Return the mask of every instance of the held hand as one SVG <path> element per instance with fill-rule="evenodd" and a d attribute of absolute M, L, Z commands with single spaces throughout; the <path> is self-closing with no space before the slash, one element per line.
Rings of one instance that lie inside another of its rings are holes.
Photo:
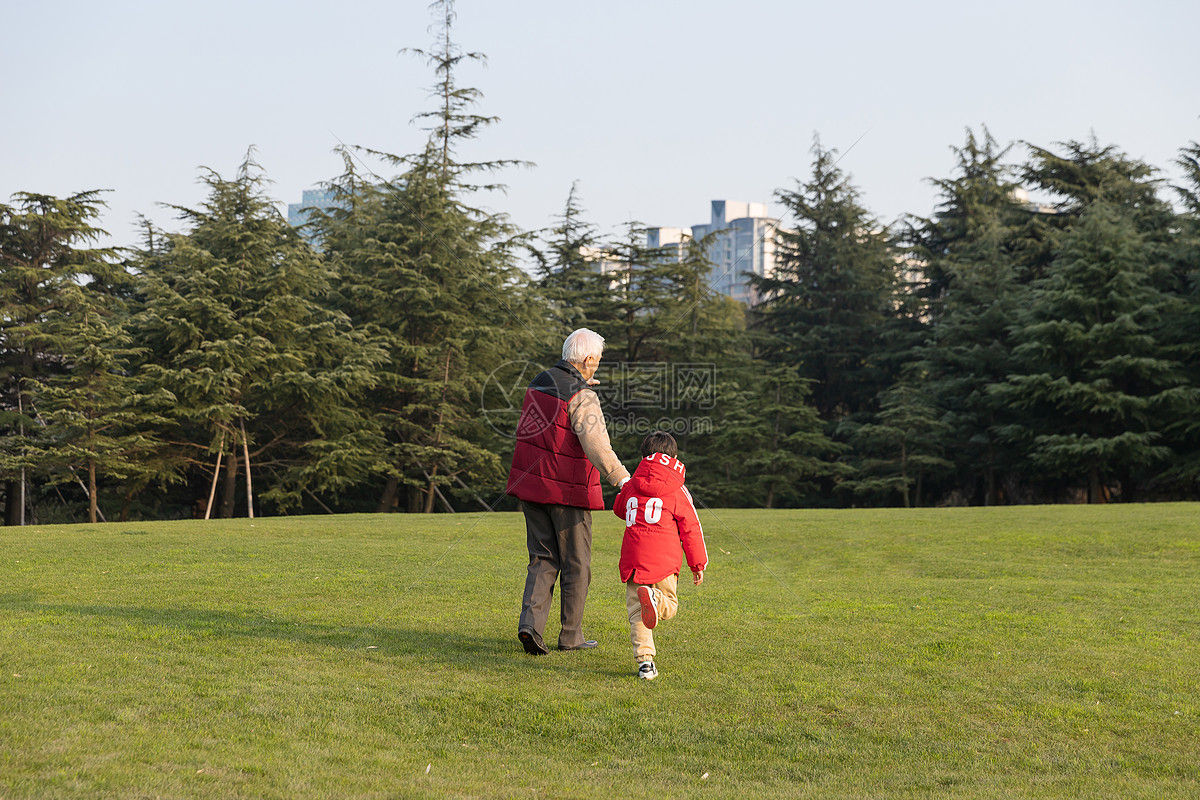
<path fill-rule="evenodd" d="M 586 381 L 586 383 L 589 387 L 597 385 L 601 382 L 595 378 L 591 378 Z"/>
<path fill-rule="evenodd" d="M 702 583 L 704 579 L 704 570 L 698 571 L 693 571 L 693 579 L 694 585 L 698 585 Z"/>

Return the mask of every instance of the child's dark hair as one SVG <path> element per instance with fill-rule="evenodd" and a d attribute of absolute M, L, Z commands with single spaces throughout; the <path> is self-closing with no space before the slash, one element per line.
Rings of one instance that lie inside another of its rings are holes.
<path fill-rule="evenodd" d="M 677 457 L 677 444 L 673 437 L 668 433 L 661 431 L 655 431 L 645 437 L 641 445 L 641 453 L 642 457 L 647 457 L 655 453 L 663 453 L 671 457 Z"/>

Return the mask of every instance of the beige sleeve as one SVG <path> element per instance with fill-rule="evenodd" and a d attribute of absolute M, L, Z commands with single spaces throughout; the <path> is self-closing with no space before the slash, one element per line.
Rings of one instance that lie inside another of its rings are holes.
<path fill-rule="evenodd" d="M 568 404 L 568 411 L 571 424 L 588 458 L 600 473 L 601 477 L 615 487 L 629 477 L 629 473 L 617 456 L 612 448 L 597 394 L 589 389 L 579 391 Z"/>

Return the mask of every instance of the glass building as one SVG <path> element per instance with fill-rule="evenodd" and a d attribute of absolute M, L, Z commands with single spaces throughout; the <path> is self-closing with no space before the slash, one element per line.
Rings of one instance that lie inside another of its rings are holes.
<path fill-rule="evenodd" d="M 337 206 L 334 194 L 328 190 L 315 189 L 302 191 L 302 201 L 298 203 L 289 203 L 287 207 L 287 218 L 290 225 L 298 227 L 308 222 L 309 218 L 308 210 L 313 209 L 327 210 Z M 315 241 L 313 234 L 307 232 L 306 237 L 311 242 Z"/>

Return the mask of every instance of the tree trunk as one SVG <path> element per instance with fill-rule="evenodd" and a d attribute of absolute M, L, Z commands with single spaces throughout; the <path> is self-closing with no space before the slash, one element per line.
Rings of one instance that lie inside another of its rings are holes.
<path fill-rule="evenodd" d="M 89 522 L 93 524 L 97 523 L 97 515 L 98 509 L 97 492 L 96 471 L 94 459 L 88 459 L 88 483 L 89 505 Z"/>
<path fill-rule="evenodd" d="M 126 493 L 119 516 L 119 522 L 128 522 L 129 514 L 133 493 L 132 489 Z"/>
<path fill-rule="evenodd" d="M 768 485 L 768 489 L 765 504 L 765 508 L 769 509 L 773 508 L 775 489 L 776 484 L 773 482 Z"/>
<path fill-rule="evenodd" d="M 424 502 L 423 513 L 427 514 L 432 513 L 435 498 L 436 484 L 433 479 L 437 475 L 438 465 L 435 464 L 432 471 L 429 475 L 429 484 L 426 497 Z"/>
<path fill-rule="evenodd" d="M 244 419 L 239 420 L 242 435 L 246 480 L 246 492 L 248 511 L 248 518 L 254 519 L 254 501 L 251 474 L 251 465 L 250 456 L 248 448 L 248 440 L 244 423 Z"/>
<path fill-rule="evenodd" d="M 228 519 L 233 517 L 239 465 L 239 461 L 235 444 L 230 453 L 222 490 L 222 499 L 219 514 L 219 518 Z"/>
<path fill-rule="evenodd" d="M 217 488 L 223 454 L 224 433 L 222 431 L 214 473 L 209 496 L 205 511 L 204 518 L 206 520 L 210 519 Z"/>
<path fill-rule="evenodd" d="M 1120 502 L 1127 503 L 1138 501 L 1138 488 L 1134 478 L 1132 469 L 1127 468 L 1122 470 L 1119 480 L 1119 494 Z"/>
<path fill-rule="evenodd" d="M 394 477 L 389 477 L 387 481 L 377 509 L 377 513 L 389 513 L 396 504 L 397 500 L 398 486 L 398 479 Z"/>
<path fill-rule="evenodd" d="M 998 504 L 996 473 L 995 468 L 995 449 L 989 432 L 988 438 L 987 451 L 987 464 L 985 473 L 986 477 L 985 494 L 985 498 L 984 502 L 985 506 L 992 506 Z M 989 417 L 989 423 L 994 421 Z"/>
<path fill-rule="evenodd" d="M 406 509 L 407 513 L 420 513 L 422 509 L 424 501 L 424 491 L 414 485 L 409 485 L 404 488 L 406 499 Z"/>
<path fill-rule="evenodd" d="M 15 526 L 20 525 L 20 512 L 19 505 L 21 501 L 20 496 L 20 486 L 18 481 L 9 480 L 5 482 L 5 495 L 6 499 L 5 518 L 5 525 L 10 526 Z"/>
<path fill-rule="evenodd" d="M 17 519 L 16 524 L 23 527 L 26 521 L 25 514 L 27 483 L 27 476 L 24 466 L 21 470 L 20 481 L 18 487 Z M 18 378 L 18 388 L 17 395 L 19 412 L 24 417 L 23 404 L 23 396 L 20 379 Z M 32 354 L 26 349 L 25 356 L 26 366 L 25 375 L 32 375 Z M 19 435 L 23 441 L 25 436 L 23 420 L 19 422 Z"/>
<path fill-rule="evenodd" d="M 1100 477 L 1099 469 L 1093 466 L 1089 472 L 1089 481 L 1088 504 L 1100 504 L 1104 502 Z"/>

